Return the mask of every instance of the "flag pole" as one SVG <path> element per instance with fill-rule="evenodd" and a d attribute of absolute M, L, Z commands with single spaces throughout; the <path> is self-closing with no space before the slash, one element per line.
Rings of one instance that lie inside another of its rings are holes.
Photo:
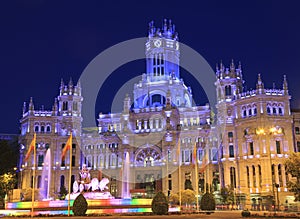
<path fill-rule="evenodd" d="M 31 213 L 31 217 L 33 217 L 34 211 L 34 199 L 35 193 L 34 195 L 35 184 L 36 162 L 36 135 L 34 132 L 34 135 L 33 142 L 30 144 L 33 144 L 34 155 L 33 158 L 33 172 L 32 187 L 32 200 Z M 33 145 L 30 145 L 30 146 L 31 147 Z"/>
<path fill-rule="evenodd" d="M 70 160 L 69 165 L 69 176 L 68 189 L 69 187 L 68 192 L 68 216 L 70 216 L 70 199 L 71 187 L 71 183 L 72 167 L 72 131 L 70 136 L 70 140 L 69 144 L 70 142 L 69 148 L 70 146 L 69 151 L 70 151 L 69 156 L 70 154 L 69 162 Z M 66 146 L 68 146 L 67 144 Z"/>
<path fill-rule="evenodd" d="M 199 188 L 198 183 L 198 161 L 197 154 L 196 145 L 196 141 L 195 144 L 195 153 L 196 151 L 195 158 L 195 182 L 196 198 L 196 210 L 198 213 L 199 209 L 199 203 L 198 196 L 199 196 L 198 192 Z"/>
<path fill-rule="evenodd" d="M 181 167 L 180 156 L 181 152 L 180 145 L 180 139 L 177 141 L 179 141 L 178 144 L 178 175 L 179 179 L 178 177 L 179 185 L 178 184 L 179 192 L 179 200 L 180 212 L 181 210 L 181 197 L 182 199 L 181 194 Z"/>

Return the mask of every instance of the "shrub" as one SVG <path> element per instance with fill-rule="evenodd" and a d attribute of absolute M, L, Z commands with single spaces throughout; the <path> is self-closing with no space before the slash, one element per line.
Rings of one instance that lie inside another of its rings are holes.
<path fill-rule="evenodd" d="M 88 204 L 85 198 L 81 193 L 80 195 L 78 195 L 74 201 L 72 210 L 73 210 L 74 215 L 77 216 L 85 216 L 86 210 L 87 212 Z"/>
<path fill-rule="evenodd" d="M 68 193 L 68 192 L 65 187 L 66 186 L 62 186 L 60 187 L 59 196 L 60 201 L 61 200 L 65 200 L 66 196 Z"/>
<path fill-rule="evenodd" d="M 177 194 L 172 193 L 169 198 L 169 202 L 172 204 L 176 205 L 179 204 L 179 195 Z"/>
<path fill-rule="evenodd" d="M 195 192 L 192 190 L 189 189 L 181 191 L 181 200 L 182 204 L 188 204 L 188 205 L 196 203 L 197 199 L 195 195 Z"/>
<path fill-rule="evenodd" d="M 214 197 L 211 193 L 205 193 L 202 198 L 200 204 L 201 211 L 202 210 L 215 210 L 216 205 Z"/>
<path fill-rule="evenodd" d="M 160 191 L 154 197 L 151 204 L 152 208 L 152 212 L 155 214 L 160 215 L 164 215 L 168 214 L 168 201 L 164 193 Z"/>
<path fill-rule="evenodd" d="M 243 210 L 241 213 L 242 217 L 250 217 L 250 215 L 251 215 L 249 210 Z"/>

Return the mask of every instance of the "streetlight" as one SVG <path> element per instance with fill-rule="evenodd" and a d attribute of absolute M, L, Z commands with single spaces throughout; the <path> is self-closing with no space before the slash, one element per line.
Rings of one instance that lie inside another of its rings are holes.
<path fill-rule="evenodd" d="M 277 191 L 277 195 L 276 200 L 277 198 L 276 204 L 277 202 L 277 210 L 279 210 L 279 186 L 281 186 L 277 183 L 275 183 L 275 186 Z"/>

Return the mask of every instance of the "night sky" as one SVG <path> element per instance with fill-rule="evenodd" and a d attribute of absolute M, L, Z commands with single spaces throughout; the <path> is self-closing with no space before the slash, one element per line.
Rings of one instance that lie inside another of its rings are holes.
<path fill-rule="evenodd" d="M 255 88 L 257 74 L 261 72 L 265 87 L 272 88 L 274 82 L 277 88 L 282 88 L 283 74 L 287 75 L 293 108 L 300 108 L 299 68 L 300 64 L 300 1 L 161 1 L 104 1 L 29 1 L 0 1 L 0 62 L 1 80 L 0 93 L 1 97 L 0 118 L 0 133 L 19 133 L 19 120 L 21 116 L 23 103 L 33 97 L 36 109 L 43 107 L 50 109 L 58 93 L 61 77 L 67 82 L 71 76 L 74 82 L 78 80 L 82 72 L 92 59 L 104 50 L 120 42 L 134 38 L 147 36 L 148 24 L 152 19 L 159 28 L 164 18 L 170 18 L 175 23 L 179 36 L 180 41 L 188 45 L 200 53 L 214 69 L 217 62 L 221 60 L 227 67 L 232 59 L 242 62 L 244 79 L 248 89 Z M 145 72 L 145 61 L 136 61 L 123 66 L 116 70 L 103 86 L 100 91 L 95 112 L 109 112 L 113 95 L 121 85 L 131 78 Z M 206 104 L 206 97 L 198 89 L 192 87 L 197 104 Z M 194 85 L 189 74 L 183 72 L 182 75 L 187 85 Z"/>

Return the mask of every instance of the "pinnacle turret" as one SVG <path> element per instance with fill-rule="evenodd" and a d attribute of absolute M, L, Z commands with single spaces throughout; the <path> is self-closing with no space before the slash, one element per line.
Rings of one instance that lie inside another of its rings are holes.
<path fill-rule="evenodd" d="M 56 99 L 55 97 L 54 103 L 52 109 L 52 115 L 57 115 L 58 109 L 57 97 Z"/>
<path fill-rule="evenodd" d="M 34 108 L 33 99 L 31 96 L 29 104 L 29 114 L 33 114 L 34 112 Z"/>
<path fill-rule="evenodd" d="M 153 21 L 149 22 L 149 29 L 148 36 L 149 38 L 156 37 L 164 37 L 169 39 L 178 40 L 178 35 L 176 31 L 175 33 L 175 26 L 169 18 L 169 20 L 165 19 L 164 19 L 163 23 L 162 28 L 156 28 Z"/>
<path fill-rule="evenodd" d="M 262 75 L 258 74 L 258 77 L 256 85 L 256 93 L 259 94 L 263 94 L 264 92 L 264 85 L 262 81 L 261 76 Z"/>
<path fill-rule="evenodd" d="M 286 77 L 286 75 L 284 75 L 283 86 L 284 95 L 288 95 L 288 85 Z"/>
<path fill-rule="evenodd" d="M 26 102 L 24 102 L 23 105 L 23 111 L 22 109 L 23 117 L 26 112 Z"/>

